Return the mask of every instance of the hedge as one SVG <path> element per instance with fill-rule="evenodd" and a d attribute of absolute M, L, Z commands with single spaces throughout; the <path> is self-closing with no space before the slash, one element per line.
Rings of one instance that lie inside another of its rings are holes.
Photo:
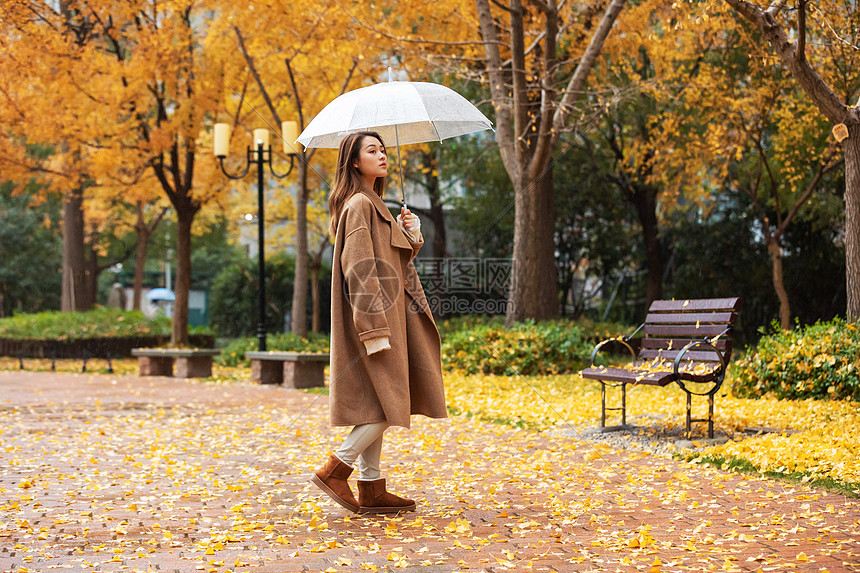
<path fill-rule="evenodd" d="M 734 395 L 744 398 L 771 396 L 782 399 L 822 398 L 860 400 L 860 334 L 856 325 L 838 318 L 828 322 L 822 322 L 784 332 L 774 325 L 771 333 L 762 337 L 751 355 L 738 361 L 732 381 L 731 388 Z"/>

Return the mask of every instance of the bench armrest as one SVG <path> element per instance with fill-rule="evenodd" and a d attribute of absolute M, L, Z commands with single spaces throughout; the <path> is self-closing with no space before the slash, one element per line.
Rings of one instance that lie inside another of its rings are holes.
<path fill-rule="evenodd" d="M 680 373 L 679 368 L 685 354 L 691 349 L 699 347 L 708 347 L 715 352 L 719 359 L 721 370 L 724 370 L 726 366 L 724 355 L 707 339 L 706 340 L 694 341 L 683 347 L 674 360 L 674 372 L 676 377 L 679 377 Z"/>
<path fill-rule="evenodd" d="M 606 339 L 598 343 L 594 348 L 591 354 L 590 361 L 590 366 L 594 367 L 594 360 L 597 354 L 603 346 L 611 342 L 618 342 L 626 346 L 630 353 L 633 360 L 636 361 L 636 353 L 629 344 L 629 340 L 644 327 L 644 324 L 637 328 L 631 335 L 621 336 Z"/>
<path fill-rule="evenodd" d="M 683 347 L 674 360 L 674 376 L 675 380 L 682 389 L 687 390 L 683 382 L 683 376 L 679 369 L 684 356 L 690 349 L 701 347 L 708 347 L 719 357 L 720 367 L 712 381 L 716 384 L 707 394 L 715 393 L 722 384 L 727 365 L 725 359 L 725 355 L 717 349 L 714 343 L 728 331 L 728 330 L 717 336 L 707 339 L 691 342 Z"/>

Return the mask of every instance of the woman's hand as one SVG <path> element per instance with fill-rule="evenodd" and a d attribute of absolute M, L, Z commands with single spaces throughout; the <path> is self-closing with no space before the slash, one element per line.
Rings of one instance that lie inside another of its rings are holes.
<path fill-rule="evenodd" d="M 417 215 L 413 214 L 409 209 L 404 206 L 401 209 L 400 218 L 406 230 L 412 231 L 420 227 L 420 221 Z"/>

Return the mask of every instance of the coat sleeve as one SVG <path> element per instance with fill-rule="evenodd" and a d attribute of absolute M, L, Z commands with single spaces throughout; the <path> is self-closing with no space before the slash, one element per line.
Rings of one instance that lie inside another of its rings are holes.
<path fill-rule="evenodd" d="M 424 239 L 420 229 L 420 220 L 416 228 L 410 231 L 405 228 L 400 215 L 398 215 L 396 220 L 399 227 L 409 240 L 413 250 L 412 258 L 415 258 L 420 250 L 424 243 Z"/>
<path fill-rule="evenodd" d="M 368 202 L 356 201 L 347 204 L 341 223 L 345 237 L 340 259 L 346 297 L 349 302 L 359 338 L 362 342 L 377 338 L 391 336 L 390 328 L 384 311 L 391 303 L 382 288 L 377 262 L 377 258 L 374 254 L 372 237 L 373 205 Z M 391 279 L 383 275 L 382 280 Z"/>

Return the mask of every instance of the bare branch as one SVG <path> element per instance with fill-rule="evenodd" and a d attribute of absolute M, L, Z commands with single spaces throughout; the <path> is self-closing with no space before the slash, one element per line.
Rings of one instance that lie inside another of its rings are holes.
<path fill-rule="evenodd" d="M 545 148 L 539 152 L 543 155 L 548 154 L 558 141 L 574 100 L 584 88 L 586 80 L 602 48 L 606 38 L 624 6 L 626 0 L 611 0 L 582 57 L 573 74 L 555 111 L 552 123 L 552 135 Z M 535 157 L 539 154 L 536 150 Z"/>
<path fill-rule="evenodd" d="M 550 14 L 557 14 L 556 8 L 551 6 L 548 4 L 540 0 L 529 0 L 530 3 L 535 6 L 545 14 L 549 15 Z"/>
<path fill-rule="evenodd" d="M 844 163 L 844 155 L 833 162 L 835 153 L 831 151 L 827 158 L 820 165 L 815 175 L 800 198 L 796 201 L 782 222 L 778 231 L 781 235 L 782 234 L 801 207 L 809 198 L 818 185 L 821 179 L 825 174 Z"/>
<path fill-rule="evenodd" d="M 775 16 L 777 12 L 766 11 L 757 5 L 746 0 L 725 0 L 732 8 L 756 26 L 777 53 L 786 69 L 794 76 L 804 91 L 817 106 L 824 116 L 833 123 L 837 123 L 843 120 L 848 112 L 847 106 L 832 90 L 820 75 L 812 67 L 806 59 L 797 59 L 795 47 L 789 40 L 783 27 L 776 21 Z"/>
<path fill-rule="evenodd" d="M 797 12 L 798 12 L 797 18 L 798 20 L 797 27 L 798 39 L 794 57 L 799 61 L 805 61 L 806 29 L 806 0 L 798 0 Z"/>
<path fill-rule="evenodd" d="M 245 45 L 244 40 L 238 26 L 234 25 L 233 28 L 237 36 L 239 47 L 248 66 L 250 71 L 256 82 L 263 98 L 273 117 L 277 126 L 281 126 L 281 120 L 279 115 L 257 70 L 253 59 L 248 52 Z"/>
<path fill-rule="evenodd" d="M 510 8 L 502 4 L 496 0 L 490 0 L 490 2 L 499 8 L 506 12 L 511 13 L 512 11 Z"/>

